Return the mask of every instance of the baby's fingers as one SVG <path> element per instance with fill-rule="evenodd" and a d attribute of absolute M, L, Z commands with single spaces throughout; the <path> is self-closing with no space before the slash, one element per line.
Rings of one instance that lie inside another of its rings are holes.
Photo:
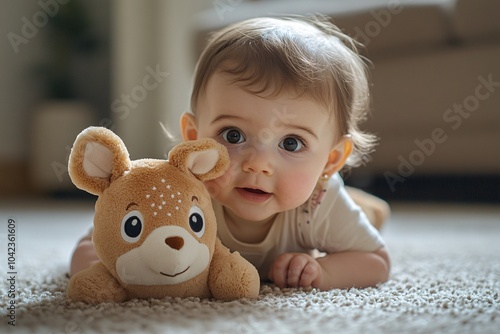
<path fill-rule="evenodd" d="M 319 265 L 316 261 L 313 262 L 309 261 L 304 267 L 302 273 L 299 284 L 300 287 L 308 287 L 312 286 L 313 281 L 317 279 L 320 274 L 321 269 Z"/>
<path fill-rule="evenodd" d="M 278 288 L 283 288 L 287 287 L 287 280 L 289 264 L 294 254 L 288 253 L 284 253 L 276 258 L 269 271 L 268 276 L 270 280 L 274 282 L 275 286 L 280 287 Z"/>
<path fill-rule="evenodd" d="M 304 256 L 296 255 L 290 260 L 288 268 L 287 283 L 287 287 L 300 287 L 298 286 L 304 287 L 303 283 L 304 277 L 304 269 L 307 267 L 309 259 Z"/>
<path fill-rule="evenodd" d="M 281 288 L 290 287 L 308 287 L 312 285 L 313 281 L 319 277 L 321 269 L 319 263 L 309 255 L 301 253 L 285 253 L 276 258 L 276 259 L 271 267 L 268 275 L 269 279 L 273 281 L 277 287 Z"/>

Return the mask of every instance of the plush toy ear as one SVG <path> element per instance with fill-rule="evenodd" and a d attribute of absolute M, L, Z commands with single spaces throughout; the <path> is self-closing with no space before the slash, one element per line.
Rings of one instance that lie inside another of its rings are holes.
<path fill-rule="evenodd" d="M 226 148 L 222 145 L 218 143 L 213 139 L 209 138 L 204 138 L 204 139 L 189 141 L 179 144 L 170 151 L 168 156 L 170 164 L 186 172 L 192 173 L 197 178 L 202 181 L 206 181 L 211 180 L 223 175 L 229 167 L 229 156 Z"/>
<path fill-rule="evenodd" d="M 128 152 L 122 140 L 110 130 L 102 127 L 89 127 L 83 131 L 77 136 L 69 157 L 69 174 L 72 181 L 77 187 L 90 193 L 95 195 L 99 195 L 117 178 L 129 170 L 131 165 Z"/>

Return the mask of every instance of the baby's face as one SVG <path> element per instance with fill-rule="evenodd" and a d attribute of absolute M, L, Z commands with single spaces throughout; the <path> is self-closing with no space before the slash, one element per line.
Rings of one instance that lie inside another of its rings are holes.
<path fill-rule="evenodd" d="M 319 177 L 321 177 L 335 138 L 332 122 L 327 111 L 319 104 L 309 99 L 303 98 L 298 99 L 286 91 L 277 97 L 263 97 L 252 94 L 230 81 L 228 75 L 217 73 L 212 76 L 207 85 L 206 90 L 199 98 L 197 114 L 197 130 L 198 138 L 211 137 L 227 147 L 231 161 L 231 166 L 226 174 L 220 178 L 206 183 L 211 195 L 241 218 L 253 221 L 261 221 L 267 219 L 280 212 L 294 208 L 304 203 L 312 193 Z"/>

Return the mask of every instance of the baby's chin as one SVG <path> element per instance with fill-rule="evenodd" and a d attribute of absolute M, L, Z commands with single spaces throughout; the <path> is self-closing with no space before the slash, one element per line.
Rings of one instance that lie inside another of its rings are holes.
<path fill-rule="evenodd" d="M 234 205 L 234 203 L 224 203 L 224 201 L 216 198 L 219 203 L 230 210 L 233 214 L 243 220 L 257 222 L 265 222 L 269 220 L 274 219 L 278 213 L 290 210 L 297 208 L 300 204 L 295 205 L 295 204 L 287 206 L 280 206 L 279 208 L 275 208 L 254 206 L 249 206 L 239 207 L 238 205 Z"/>
<path fill-rule="evenodd" d="M 238 210 L 235 212 L 232 210 L 235 215 L 243 220 L 254 222 L 265 222 L 275 218 L 277 214 L 277 212 L 273 212 L 272 214 L 266 214 L 250 212 L 238 212 Z"/>

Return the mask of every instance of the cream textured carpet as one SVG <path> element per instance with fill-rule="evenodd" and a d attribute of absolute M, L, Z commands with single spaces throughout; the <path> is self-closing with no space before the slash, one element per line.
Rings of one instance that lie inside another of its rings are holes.
<path fill-rule="evenodd" d="M 1 285 L 0 332 L 25 333 L 110 333 L 114 332 L 189 333 L 457 333 L 500 333 L 500 207 L 400 205 L 393 207 L 393 216 L 383 232 L 392 252 L 393 268 L 391 280 L 378 288 L 325 291 L 285 289 L 281 290 L 263 285 L 258 301 L 241 300 L 227 303 L 210 300 L 189 299 L 137 300 L 121 304 L 110 303 L 94 306 L 71 302 L 65 298 L 67 263 L 76 240 L 87 228 L 92 216 L 92 203 L 54 202 L 37 204 L 0 203 Z M 16 223 L 15 298 L 10 298 L 9 293 L 7 243 L 9 218 Z M 8 324 L 10 314 L 15 316 L 15 327 Z M 8 310 L 12 300 L 15 304 L 15 313 Z"/>

